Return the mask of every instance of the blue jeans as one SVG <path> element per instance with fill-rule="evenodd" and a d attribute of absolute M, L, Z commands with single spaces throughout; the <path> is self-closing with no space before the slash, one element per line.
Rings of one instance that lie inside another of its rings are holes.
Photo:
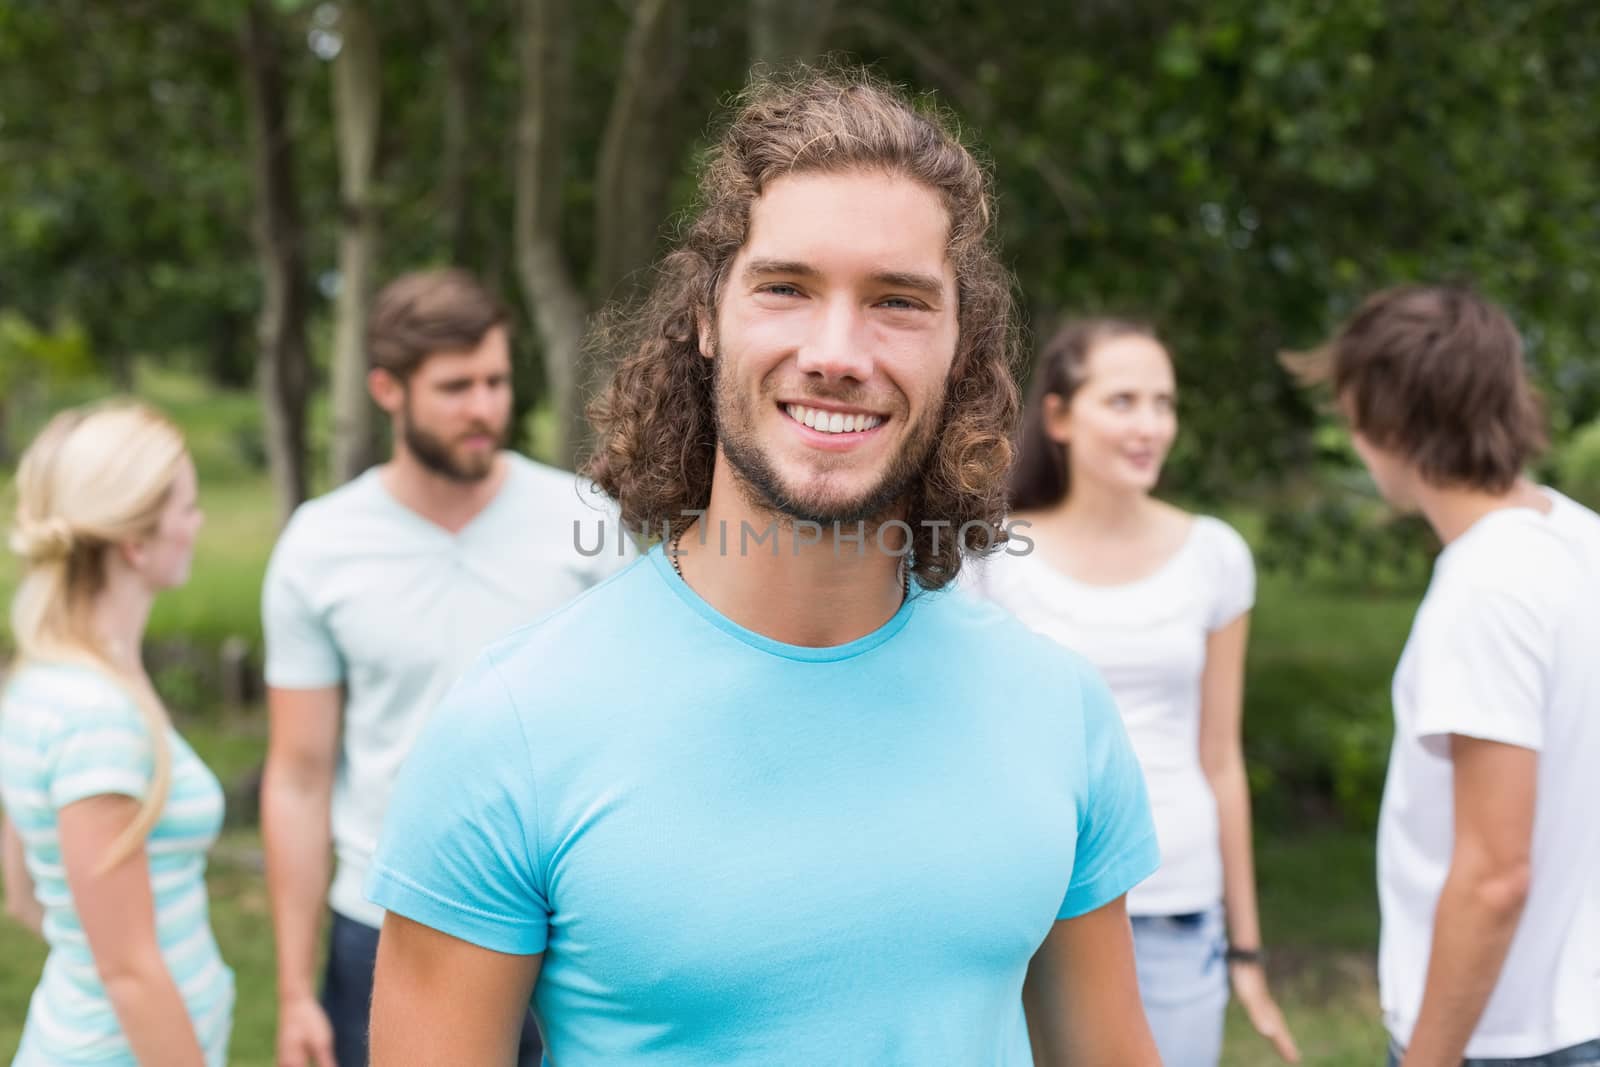
<path fill-rule="evenodd" d="M 1472 1058 L 1463 1061 L 1463 1067 L 1600 1067 L 1600 1038 L 1577 1045 L 1528 1058 Z M 1392 1040 L 1389 1048 L 1388 1067 L 1398 1067 L 1404 1051 Z"/>
<path fill-rule="evenodd" d="M 1165 1067 L 1216 1067 L 1221 1057 L 1225 1012 L 1229 997 L 1225 923 L 1220 903 L 1203 912 L 1176 916 L 1132 916 L 1131 921 L 1139 985 L 1144 1009 Z"/>
<path fill-rule="evenodd" d="M 322 1000 L 334 1033 L 334 1051 L 338 1067 L 365 1067 L 368 1063 L 368 1025 L 379 930 L 333 912 Z M 542 1044 L 531 1008 L 525 1017 L 519 1046 L 518 1067 L 539 1067 L 542 1057 Z"/>

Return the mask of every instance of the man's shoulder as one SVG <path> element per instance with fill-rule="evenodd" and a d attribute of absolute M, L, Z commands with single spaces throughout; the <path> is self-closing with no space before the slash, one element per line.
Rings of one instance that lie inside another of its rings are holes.
<path fill-rule="evenodd" d="M 510 469 L 509 486 L 520 502 L 543 508 L 554 507 L 578 512 L 587 510 L 604 511 L 611 509 L 611 502 L 590 479 L 580 474 L 538 461 L 520 453 L 507 451 L 505 457 Z"/>
<path fill-rule="evenodd" d="M 381 501 L 377 467 L 372 469 L 325 493 L 307 500 L 296 506 L 284 526 L 276 545 L 277 552 L 309 552 L 329 545 L 331 535 L 349 528 L 350 524 L 376 516 Z"/>
<path fill-rule="evenodd" d="M 1542 516 L 1523 510 L 1509 511 L 1480 524 L 1445 551 L 1436 581 L 1456 590 L 1529 601 L 1563 600 L 1576 591 L 1591 591 L 1600 580 L 1600 517 L 1572 501 L 1557 499 L 1552 514 Z"/>
<path fill-rule="evenodd" d="M 949 646 L 950 654 L 970 663 L 982 663 L 992 671 L 1041 683 L 1052 680 L 1073 685 L 1098 677 L 1098 672 L 1083 655 L 1026 625 L 1002 605 L 958 583 L 938 591 L 920 594 L 927 599 L 928 629 L 923 631 L 932 643 Z"/>
<path fill-rule="evenodd" d="M 580 674 L 594 667 L 598 660 L 626 655 L 618 644 L 629 642 L 631 633 L 649 625 L 644 616 L 659 609 L 658 580 L 648 559 L 639 557 L 549 612 L 508 632 L 486 647 L 482 656 L 505 676 L 524 677 L 531 681 L 554 670 L 573 670 Z"/>

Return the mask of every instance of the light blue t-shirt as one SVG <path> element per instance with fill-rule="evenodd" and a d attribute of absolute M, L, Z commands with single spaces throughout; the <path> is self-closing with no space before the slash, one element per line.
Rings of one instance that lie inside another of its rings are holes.
<path fill-rule="evenodd" d="M 400 774 L 367 891 L 379 905 L 458 938 L 506 954 L 545 954 L 534 998 L 551 1061 L 564 1067 L 602 1065 L 1031 1064 L 1021 993 L 1028 963 L 1057 919 L 1079 916 L 1117 898 L 1157 868 L 1158 854 L 1142 778 L 1107 689 L 1085 662 L 996 609 L 950 593 L 917 592 L 881 629 L 843 646 L 813 649 L 774 642 L 723 618 L 678 578 L 660 548 L 556 613 L 492 645 L 451 691 Z"/>
<path fill-rule="evenodd" d="M 22 839 L 27 867 L 44 914 L 43 934 L 51 948 L 29 1007 L 15 1067 L 134 1066 L 135 1059 L 94 960 L 63 866 L 58 813 L 73 803 L 100 795 L 122 795 L 143 800 L 154 772 L 154 751 L 146 722 L 129 694 L 97 669 L 77 664 L 39 663 L 24 666 L 8 679 L 0 705 L 0 796 Z M 169 727 L 165 736 L 171 752 L 171 785 L 163 811 L 144 843 L 150 874 L 156 936 L 166 965 L 190 1015 L 208 1064 L 218 1067 L 226 1060 L 235 997 L 234 972 L 222 960 L 209 920 L 206 858 L 224 823 L 224 794 L 219 782 L 178 733 Z"/>
<path fill-rule="evenodd" d="M 328 897 L 333 911 L 376 928 L 383 912 L 365 899 L 363 887 L 395 776 L 427 717 L 484 646 L 563 604 L 637 558 L 607 499 L 587 489 L 577 476 L 506 452 L 507 477 L 494 498 L 467 526 L 454 534 L 399 503 L 384 486 L 378 466 L 297 510 L 274 548 L 264 582 L 262 604 L 267 684 L 283 689 L 345 688 L 341 744 L 331 801 L 331 830 L 338 863 Z"/>

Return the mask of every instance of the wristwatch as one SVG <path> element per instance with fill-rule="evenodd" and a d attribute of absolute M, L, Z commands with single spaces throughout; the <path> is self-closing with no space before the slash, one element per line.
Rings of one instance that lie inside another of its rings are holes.
<path fill-rule="evenodd" d="M 1259 964 L 1263 962 L 1263 954 L 1260 948 L 1247 949 L 1229 945 L 1225 954 L 1225 959 L 1229 963 Z"/>

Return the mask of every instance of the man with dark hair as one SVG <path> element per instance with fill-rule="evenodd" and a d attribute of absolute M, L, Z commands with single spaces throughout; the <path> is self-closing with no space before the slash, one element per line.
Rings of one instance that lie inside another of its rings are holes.
<path fill-rule="evenodd" d="M 752 86 L 703 175 L 701 210 L 645 307 L 612 333 L 621 365 L 593 411 L 601 440 L 591 471 L 634 526 L 666 538 L 620 577 L 489 649 L 455 688 L 403 772 L 368 890 L 387 910 L 373 1001 L 374 1064 L 503 1062 L 532 995 L 552 1061 L 566 1067 L 630 1064 L 1153 1064 L 1158 1060 L 1140 1004 L 1123 895 L 1159 862 L 1143 782 L 1105 685 L 1082 661 L 1000 613 L 938 590 L 997 533 L 1016 409 L 1010 293 L 991 244 L 990 192 L 982 168 L 942 124 L 873 81 L 808 73 Z"/>
<path fill-rule="evenodd" d="M 445 688 L 484 643 L 557 607 L 622 565 L 617 551 L 580 552 L 596 535 L 574 538 L 574 524 L 605 523 L 603 512 L 583 500 L 579 479 L 504 450 L 513 405 L 507 315 L 499 302 L 467 273 L 452 269 L 414 272 L 398 278 L 375 297 L 367 339 L 370 395 L 390 417 L 394 442 L 391 460 L 297 510 L 273 552 L 262 595 L 271 736 L 261 803 L 279 968 L 278 1067 L 354 1067 L 367 1063 L 368 1010 L 381 911 L 361 893 L 395 773 Z M 316 952 L 325 897 L 333 912 L 320 999 L 315 988 Z M 541 1046 L 530 1016 L 522 1027 L 520 1062 L 537 1064 Z M 330 890 L 329 849 L 338 859 Z"/>
<path fill-rule="evenodd" d="M 1383 496 L 1398 509 L 1422 513 L 1444 545 L 1397 670 L 1393 693 L 1396 728 L 1378 834 L 1379 889 L 1383 920 L 1379 967 L 1384 1020 L 1392 1038 L 1391 1062 L 1417 1067 L 1469 1064 L 1600 1065 L 1600 821 L 1594 817 L 1594 772 L 1600 764 L 1600 612 L 1600 516 L 1522 474 L 1545 440 L 1539 408 L 1526 377 L 1518 332 L 1502 311 L 1462 286 L 1404 286 L 1371 296 L 1324 349 L 1298 364 L 1303 377 L 1330 380 L 1359 452 Z"/>

